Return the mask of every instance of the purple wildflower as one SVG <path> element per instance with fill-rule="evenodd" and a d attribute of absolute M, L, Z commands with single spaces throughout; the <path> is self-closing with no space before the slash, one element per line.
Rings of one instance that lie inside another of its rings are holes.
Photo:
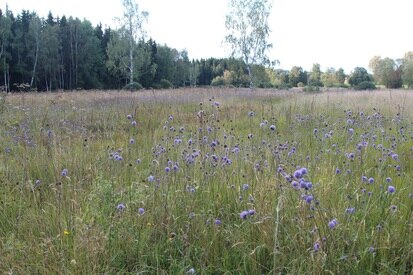
<path fill-rule="evenodd" d="M 127 117 L 127 119 L 130 119 L 128 120 L 132 119 L 132 115 L 130 114 L 128 114 Z"/>
<path fill-rule="evenodd" d="M 311 203 L 314 198 L 312 195 L 309 195 L 305 196 L 305 200 L 308 204 L 312 204 Z"/>
<path fill-rule="evenodd" d="M 136 126 L 137 124 L 137 122 L 135 120 L 131 122 L 132 127 L 133 126 Z"/>
<path fill-rule="evenodd" d="M 117 210 L 121 211 L 125 209 L 126 207 L 123 203 L 119 203 L 121 204 L 118 204 L 116 208 L 117 208 Z"/>
<path fill-rule="evenodd" d="M 394 186 L 390 185 L 389 185 L 387 190 L 388 190 L 389 193 L 394 193 L 396 190 Z"/>
<path fill-rule="evenodd" d="M 240 218 L 242 219 L 246 219 L 248 217 L 249 213 L 249 211 L 242 211 L 240 214 Z"/>
<path fill-rule="evenodd" d="M 67 170 L 66 168 L 62 170 L 61 175 L 62 177 L 66 177 L 68 173 L 68 168 Z"/>
<path fill-rule="evenodd" d="M 320 248 L 320 244 L 317 240 L 317 243 L 316 241 L 313 247 L 315 252 L 318 252 Z"/>
<path fill-rule="evenodd" d="M 344 211 L 348 214 L 353 214 L 355 212 L 355 208 L 353 207 L 349 207 L 351 208 L 346 208 L 346 211 Z"/>
<path fill-rule="evenodd" d="M 303 176 L 301 170 L 296 170 L 293 175 L 295 175 L 293 176 L 297 179 L 303 178 L 301 177 Z"/>
<path fill-rule="evenodd" d="M 329 228 L 332 229 L 333 229 L 337 226 L 338 222 L 336 219 L 332 219 L 328 224 Z"/>
<path fill-rule="evenodd" d="M 217 225 L 221 225 L 222 223 L 223 222 L 219 219 L 215 219 L 214 224 Z"/>
<path fill-rule="evenodd" d="M 139 215 L 143 215 L 145 213 L 145 209 L 144 208 L 140 208 L 139 207 L 138 212 Z"/>

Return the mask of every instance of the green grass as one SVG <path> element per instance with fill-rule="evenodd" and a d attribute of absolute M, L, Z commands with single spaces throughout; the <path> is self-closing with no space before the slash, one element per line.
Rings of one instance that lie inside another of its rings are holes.
<path fill-rule="evenodd" d="M 319 273 L 350 274 L 398 274 L 412 272 L 412 231 L 413 111 L 413 94 L 409 91 L 340 92 L 308 93 L 262 90 L 187 89 L 150 92 L 86 92 L 47 94 L 19 94 L 6 96 L 0 108 L 0 273 L 33 274 L 97 274 L 106 273 L 183 274 L 194 270 L 199 274 L 272 274 L 276 273 L 309 274 Z M 313 184 L 308 190 L 294 187 L 289 181 L 297 168 L 306 167 L 309 173 L 303 179 Z M 255 214 L 241 220 L 240 212 L 254 209 Z M 375 178 L 373 184 L 362 182 L 362 176 Z M 337 218 L 336 228 L 329 228 L 329 222 Z M 390 184 L 397 190 L 391 194 L 386 190 Z M 68 170 L 67 176 L 61 176 L 63 168 Z M 345 213 L 348 208 L 355 208 L 354 213 Z M 137 120 L 137 126 L 130 125 L 133 120 Z M 270 125 L 275 125 L 277 130 L 270 130 Z"/>

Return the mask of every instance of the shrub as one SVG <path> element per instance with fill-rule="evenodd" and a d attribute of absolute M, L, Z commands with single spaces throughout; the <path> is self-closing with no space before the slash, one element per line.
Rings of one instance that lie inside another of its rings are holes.
<path fill-rule="evenodd" d="M 214 78 L 211 82 L 211 86 L 223 86 L 225 85 L 225 81 L 223 77 L 222 76 L 218 76 Z"/>
<path fill-rule="evenodd" d="M 160 84 L 161 89 L 168 89 L 173 88 L 173 85 L 169 80 L 165 79 L 161 79 Z"/>
<path fill-rule="evenodd" d="M 128 84 L 122 89 L 127 90 L 134 91 L 143 89 L 143 87 L 140 83 L 136 82 L 133 82 Z"/>
<path fill-rule="evenodd" d="M 364 82 L 360 82 L 358 85 L 354 86 L 356 90 L 371 90 L 376 89 L 375 84 L 371 81 L 362 81 Z"/>
<path fill-rule="evenodd" d="M 306 92 L 320 92 L 320 87 L 318 86 L 307 86 L 305 87 L 304 87 L 303 91 Z"/>

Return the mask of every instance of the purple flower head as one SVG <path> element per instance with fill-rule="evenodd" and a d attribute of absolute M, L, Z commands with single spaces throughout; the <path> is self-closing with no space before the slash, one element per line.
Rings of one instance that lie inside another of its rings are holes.
<path fill-rule="evenodd" d="M 298 179 L 302 178 L 303 175 L 302 174 L 301 169 L 297 170 L 296 170 L 293 175 L 296 179 Z"/>
<path fill-rule="evenodd" d="M 170 167 L 166 166 L 168 167 L 164 167 L 166 168 L 164 169 L 166 173 L 170 172 L 171 168 L 170 170 Z"/>
<path fill-rule="evenodd" d="M 371 253 L 375 253 L 375 248 L 371 246 L 368 248 L 368 252 Z"/>
<path fill-rule="evenodd" d="M 143 215 L 145 213 L 145 209 L 144 208 L 140 208 L 139 207 L 138 212 L 139 215 Z"/>
<path fill-rule="evenodd" d="M 361 179 L 362 179 L 362 182 L 367 182 L 368 180 L 368 178 L 367 177 L 363 175 Z"/>
<path fill-rule="evenodd" d="M 390 155 L 392 156 L 391 157 L 392 159 L 397 161 L 398 159 L 398 154 L 394 153 Z"/>
<path fill-rule="evenodd" d="M 337 175 L 341 173 L 341 170 L 338 168 L 337 167 L 335 171 L 336 175 Z"/>
<path fill-rule="evenodd" d="M 389 185 L 387 189 L 387 191 L 391 194 L 395 192 L 396 190 L 394 186 L 390 185 Z"/>
<path fill-rule="evenodd" d="M 388 178 L 387 176 L 386 181 L 388 183 L 392 182 L 392 180 L 389 176 Z"/>
<path fill-rule="evenodd" d="M 337 226 L 338 222 L 336 219 L 332 219 L 328 224 L 329 228 L 332 229 L 333 229 Z"/>
<path fill-rule="evenodd" d="M 292 181 L 291 184 L 294 189 L 298 189 L 299 187 L 299 183 L 296 181 Z"/>
<path fill-rule="evenodd" d="M 137 124 L 137 122 L 135 120 L 131 122 L 132 127 L 133 126 L 136 126 Z"/>
<path fill-rule="evenodd" d="M 132 119 L 132 115 L 130 114 L 128 114 L 127 117 L 127 119 L 130 119 L 128 120 Z"/>
<path fill-rule="evenodd" d="M 117 210 L 121 211 L 125 209 L 126 207 L 123 203 L 119 203 L 121 204 L 118 204 L 116 208 L 117 208 Z"/>
<path fill-rule="evenodd" d="M 168 120 L 172 121 L 173 120 L 173 116 L 171 115 L 169 115 Z"/>
<path fill-rule="evenodd" d="M 66 168 L 62 170 L 61 175 L 62 177 L 66 177 L 68 173 L 68 168 L 67 170 Z"/>
<path fill-rule="evenodd" d="M 318 252 L 320 248 L 320 244 L 317 240 L 317 243 L 316 241 L 313 247 L 315 252 Z"/>
<path fill-rule="evenodd" d="M 276 126 L 275 125 L 271 125 L 269 128 L 271 129 L 269 130 L 275 131 L 276 130 Z"/>
<path fill-rule="evenodd" d="M 300 171 L 303 177 L 304 176 L 308 174 L 308 172 L 307 168 L 303 167 L 300 169 Z"/>
<path fill-rule="evenodd" d="M 255 215 L 256 211 L 254 209 L 250 209 L 249 211 L 248 209 L 248 214 L 251 216 Z"/>
<path fill-rule="evenodd" d="M 355 212 L 355 208 L 353 207 L 349 207 L 351 208 L 346 208 L 345 212 L 348 214 L 353 214 Z"/>
<path fill-rule="evenodd" d="M 249 211 L 242 211 L 240 214 L 240 218 L 242 219 L 246 219 L 248 217 L 249 213 Z"/>
<path fill-rule="evenodd" d="M 249 185 L 247 184 L 243 184 L 242 188 L 244 191 L 249 189 Z"/>
<path fill-rule="evenodd" d="M 147 178 L 148 182 L 153 182 L 155 179 L 153 175 L 151 175 Z"/>
<path fill-rule="evenodd" d="M 129 142 L 131 144 L 135 144 L 135 141 L 132 137 Z"/>
<path fill-rule="evenodd" d="M 305 199 L 308 204 L 312 204 L 311 203 L 314 198 L 312 195 L 309 195 L 305 196 Z"/>
<path fill-rule="evenodd" d="M 368 182 L 369 184 L 373 184 L 374 183 L 374 179 L 375 178 L 371 177 L 368 179 Z"/>
<path fill-rule="evenodd" d="M 249 117 L 252 117 L 256 114 L 252 111 L 249 111 L 248 114 Z"/>
<path fill-rule="evenodd" d="M 38 178 L 35 182 L 34 188 L 35 187 L 36 187 L 40 185 L 41 183 L 41 182 Z"/>
<path fill-rule="evenodd" d="M 221 225 L 222 223 L 223 222 L 219 219 L 215 219 L 214 224 L 217 225 Z"/>

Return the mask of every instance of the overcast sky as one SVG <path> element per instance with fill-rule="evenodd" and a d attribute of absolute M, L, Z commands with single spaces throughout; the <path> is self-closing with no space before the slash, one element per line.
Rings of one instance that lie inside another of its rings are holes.
<path fill-rule="evenodd" d="M 288 69 L 295 65 L 300 66 L 307 70 L 311 69 L 313 63 L 319 63 L 324 71 L 327 67 L 344 68 L 347 74 L 358 65 L 367 68 L 370 58 L 376 55 L 393 58 L 402 58 L 405 52 L 413 50 L 413 36 L 411 32 L 413 4 L 413 0 L 349 0 L 345 1 L 331 0 L 274 0 L 270 21 L 271 33 L 270 41 L 274 46 L 270 53 L 270 59 L 279 59 L 281 68 Z M 140 7 L 149 12 L 149 19 L 146 28 L 150 36 L 159 43 L 181 50 L 187 49 L 191 58 L 226 57 L 228 53 L 222 44 L 225 34 L 225 17 L 227 0 L 137 0 Z M 0 8 L 5 9 L 6 2 L 15 15 L 23 9 L 37 12 L 41 17 L 46 17 L 49 10 L 56 16 L 71 16 L 89 20 L 95 25 L 100 22 L 105 26 L 115 26 L 112 19 L 122 14 L 121 0 L 3 0 Z"/>

